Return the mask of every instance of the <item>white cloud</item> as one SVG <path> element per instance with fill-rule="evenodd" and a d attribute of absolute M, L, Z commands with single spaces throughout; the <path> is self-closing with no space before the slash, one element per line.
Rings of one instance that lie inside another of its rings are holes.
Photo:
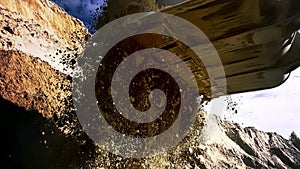
<path fill-rule="evenodd" d="M 245 126 L 253 126 L 261 130 L 271 132 L 276 132 L 280 134 L 286 138 L 288 138 L 291 132 L 294 131 L 300 136 L 300 69 L 296 69 L 298 70 L 293 71 L 290 78 L 283 84 L 277 88 L 260 91 L 238 94 L 231 96 L 234 101 L 239 102 L 237 107 L 238 113 L 234 114 L 227 112 L 226 117 L 235 122 L 237 122 Z"/>

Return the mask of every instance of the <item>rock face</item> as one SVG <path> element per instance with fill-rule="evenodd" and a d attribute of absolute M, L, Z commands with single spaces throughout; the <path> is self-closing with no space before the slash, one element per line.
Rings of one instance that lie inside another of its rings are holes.
<path fill-rule="evenodd" d="M 52 117 L 55 112 L 59 114 L 62 112 L 67 112 L 68 107 L 68 98 L 71 94 L 71 86 L 70 82 L 65 75 L 57 71 L 53 70 L 50 65 L 46 63 L 41 61 L 37 58 L 32 57 L 18 51 L 10 50 L 6 51 L 2 50 L 0 53 L 0 68 L 1 76 L 0 87 L 1 91 L 0 93 L 2 97 L 14 103 L 24 107 L 27 109 L 35 109 L 40 111 L 44 116 L 48 117 Z"/>
<path fill-rule="evenodd" d="M 77 163 L 76 166 L 83 165 L 87 158 L 91 158 L 92 149 L 95 149 L 93 144 L 81 130 L 74 111 L 71 100 L 72 91 L 71 87 L 73 68 L 77 56 L 83 49 L 85 42 L 90 36 L 87 30 L 84 26 L 81 21 L 70 16 L 55 4 L 45 0 L 18 0 L 14 1 L 4 0 L 0 2 L 0 102 L 1 106 L 0 111 L 4 120 L 1 125 L 5 129 L 4 136 L 7 140 L 4 142 L 5 148 L 3 156 L 7 161 L 3 167 L 14 168 L 75 168 L 73 162 Z M 48 135 L 43 137 L 42 131 Z M 31 115 L 34 113 L 39 113 L 41 114 Z M 48 139 L 39 140 L 44 137 Z M 80 155 L 84 153 L 85 157 Z M 74 161 L 83 161 L 78 163 Z M 39 158 L 39 155 L 44 157 Z"/>
<path fill-rule="evenodd" d="M 72 68 L 75 63 L 75 59 L 82 50 L 85 42 L 90 35 L 82 23 L 78 20 L 68 15 L 56 5 L 46 0 L 39 0 L 29 1 L 18 0 L 14 2 L 5 0 L 0 2 L 0 30 L 0 46 L 1 66 L 0 70 L 1 74 L 0 81 L 1 96 L 22 107 L 29 109 L 35 109 L 42 113 L 46 117 L 58 116 L 67 111 L 68 101 L 71 95 L 71 84 Z"/>
<path fill-rule="evenodd" d="M 35 37 L 30 33 L 36 33 L 38 37 L 43 35 L 47 37 L 47 35 L 49 40 L 53 40 L 52 44 L 56 40 L 60 41 L 58 43 L 64 46 L 72 49 L 83 45 L 85 41 L 84 36 L 88 34 L 87 30 L 84 26 L 81 21 L 70 16 L 55 4 L 47 0 L 17 0 L 13 2 L 6 0 L 2 0 L 0 4 L 2 14 L 1 15 L 2 25 L 11 27 L 12 30 L 15 30 L 13 34 L 15 36 L 19 36 L 23 37 L 28 35 Z M 23 25 L 26 24 L 26 26 Z"/>
<path fill-rule="evenodd" d="M 224 133 L 213 136 L 221 138 L 220 142 L 214 143 L 209 146 L 212 152 L 206 151 L 207 158 L 212 160 L 209 166 L 215 166 L 223 168 L 235 168 L 233 167 L 242 168 L 300 168 L 300 151 L 289 141 L 285 139 L 281 136 L 275 133 L 266 133 L 258 130 L 252 127 L 242 128 L 237 124 L 233 124 L 229 122 L 223 122 L 215 118 L 216 121 L 218 121 L 220 129 Z M 219 158 L 216 154 L 219 154 L 224 157 Z M 228 146 L 228 143 L 232 144 L 234 146 Z"/>
<path fill-rule="evenodd" d="M 71 102 L 72 69 L 77 55 L 82 51 L 85 42 L 90 36 L 83 24 L 70 16 L 54 4 L 45 0 L 15 0 L 13 4 L 10 0 L 1 0 L 0 7 L 0 96 L 7 100 L 5 106 L 14 107 L 9 101 L 28 110 L 34 109 L 52 121 L 39 119 L 39 123 L 49 123 L 55 130 L 56 136 L 46 135 L 53 141 L 48 145 L 59 146 L 64 146 L 64 148 L 50 148 L 49 152 L 55 151 L 50 158 L 59 154 L 65 155 L 52 163 L 72 163 L 71 167 L 67 164 L 57 166 L 76 168 L 162 168 L 296 168 L 300 168 L 300 150 L 285 139 L 275 133 L 265 133 L 252 128 L 242 128 L 235 124 L 223 121 L 214 116 L 207 118 L 204 112 L 199 112 L 199 116 L 191 132 L 181 144 L 166 153 L 144 159 L 126 159 L 112 154 L 96 146 L 86 137 L 81 132 L 81 137 L 65 138 L 66 134 L 73 136 L 77 134 L 71 131 L 78 131 L 80 127 L 76 119 Z M 217 127 L 213 131 L 208 128 L 209 124 Z M 86 159 L 80 164 L 76 163 L 76 159 Z M 5 109 L 1 106 L 0 113 L 7 113 Z M 40 162 L 33 168 L 45 168 L 46 162 L 41 167 L 37 166 Z M 84 141 L 86 151 L 81 150 Z M 29 166 L 36 161 L 31 161 L 26 163 Z M 43 153 L 47 154 L 47 150 L 43 149 Z M 7 158 L 11 154 L 3 154 Z M 17 117 L 11 117 L 13 122 Z M 24 111 L 17 109 L 23 113 L 29 113 Z M 61 139 L 66 142 L 60 144 Z M 20 169 L 24 166 L 16 166 Z M 68 150 L 67 146 L 73 147 Z M 31 113 L 38 113 L 35 111 L 31 111 Z M 34 123 L 32 119 L 28 122 Z M 51 127 L 47 133 L 52 131 Z"/>

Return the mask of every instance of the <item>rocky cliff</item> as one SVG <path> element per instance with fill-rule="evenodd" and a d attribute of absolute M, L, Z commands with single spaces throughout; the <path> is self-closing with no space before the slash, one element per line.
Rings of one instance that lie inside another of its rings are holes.
<path fill-rule="evenodd" d="M 191 133 L 176 147 L 166 153 L 145 159 L 126 159 L 112 154 L 96 146 L 86 137 L 79 137 L 82 133 L 73 110 L 71 99 L 72 70 L 77 56 L 83 50 L 85 42 L 90 36 L 83 24 L 78 20 L 70 16 L 57 6 L 46 0 L 17 0 L 13 2 L 9 0 L 0 0 L 0 96 L 7 101 L 1 101 L 1 107 L 0 112 L 6 117 L 16 111 L 16 108 L 29 116 L 19 115 L 11 117 L 9 122 L 5 123 L 5 136 L 22 133 L 17 133 L 6 125 L 11 126 L 15 125 L 21 128 L 28 128 L 27 124 L 39 122 L 36 130 L 44 130 L 46 125 L 50 133 L 54 131 L 51 135 L 42 131 L 40 135 L 47 135 L 49 145 L 56 143 L 54 147 L 49 147 L 46 152 L 64 155 L 57 160 L 54 155 L 46 159 L 35 155 L 33 157 L 51 161 L 49 168 L 102 168 L 300 168 L 300 151 L 289 141 L 274 133 L 267 133 L 251 128 L 241 128 L 238 124 L 222 121 L 217 117 L 213 116 L 207 117 L 205 113 L 201 111 Z M 6 162 L 12 164 L 20 162 L 19 168 L 45 168 L 46 163 L 41 162 L 36 159 L 31 159 L 30 163 L 23 163 L 24 159 L 30 158 L 31 152 L 24 148 L 15 151 L 20 159 Z M 30 137 L 31 144 L 41 141 Z M 32 113 L 40 113 L 43 117 L 31 116 Z M 5 144 L 18 144 L 13 140 L 5 142 Z M 22 116 L 24 121 L 19 123 L 15 120 Z M 3 154 L 4 158 L 13 156 L 10 154 Z M 8 103 L 13 108 L 6 110 Z M 66 135 L 73 136 L 65 141 Z M 215 126 L 214 130 L 210 130 L 209 126 Z M 24 117 L 32 117 L 34 120 L 29 120 Z M 74 133 L 79 130 L 81 134 Z M 84 149 L 79 147 L 85 145 Z M 81 159 L 79 164 L 77 159 Z M 52 165 L 58 163 L 62 165 Z M 44 165 L 39 166 L 40 162 Z"/>
<path fill-rule="evenodd" d="M 242 128 L 237 124 L 233 124 L 229 122 L 223 121 L 223 122 L 215 118 L 215 121 L 218 121 L 219 127 L 219 132 L 217 131 L 213 137 L 212 135 L 212 139 L 219 137 L 218 141 L 212 141 L 215 143 L 212 143 L 206 151 L 207 159 L 210 159 L 210 163 L 209 166 L 214 166 L 225 168 L 270 168 L 300 168 L 300 152 L 290 141 L 275 133 L 268 133 L 258 130 L 253 127 Z M 220 154 L 221 158 L 216 155 L 214 154 Z M 211 153 L 207 150 L 211 150 Z"/>
<path fill-rule="evenodd" d="M 56 117 L 57 119 L 64 118 L 62 119 L 73 117 L 70 98 L 72 93 L 71 88 L 71 78 L 76 57 L 83 49 L 84 44 L 90 35 L 84 26 L 81 21 L 70 16 L 59 7 L 53 3 L 46 0 L 25 0 L 7 1 L 5 0 L 0 2 L 0 25 L 1 29 L 0 34 L 0 54 L 1 58 L 0 79 L 0 96 L 28 110 L 34 109 L 39 111 L 44 116 L 48 118 Z M 60 127 L 66 129 L 65 132 L 70 132 L 67 125 L 61 123 Z"/>

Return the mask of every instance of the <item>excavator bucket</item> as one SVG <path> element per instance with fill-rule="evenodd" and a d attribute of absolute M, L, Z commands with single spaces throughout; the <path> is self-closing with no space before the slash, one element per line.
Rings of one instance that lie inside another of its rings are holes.
<path fill-rule="evenodd" d="M 171 42 L 172 44 L 164 44 L 162 48 L 171 51 L 175 51 L 185 60 L 187 65 L 192 69 L 199 87 L 199 92 L 209 99 L 223 95 L 271 88 L 281 85 L 287 78 L 289 73 L 300 65 L 300 39 L 297 31 L 300 27 L 300 2 L 297 0 L 285 0 L 281 1 L 267 0 L 190 0 L 186 1 L 180 0 L 158 0 L 157 7 L 153 7 L 152 1 L 140 1 L 140 6 L 132 1 L 112 1 L 113 5 L 107 5 L 115 9 L 108 9 L 108 16 L 110 21 L 124 15 L 152 10 L 156 10 L 160 12 L 174 15 L 182 18 L 188 21 L 200 29 L 209 39 L 218 53 L 222 63 L 221 67 L 216 66 L 215 69 L 223 69 L 225 73 L 227 93 L 222 92 L 218 93 L 223 86 L 218 86 L 218 80 L 224 77 L 211 77 L 207 75 L 205 67 L 199 61 L 198 57 L 192 54 L 189 50 L 181 47 L 180 42 Z M 200 48 L 204 48 L 205 44 L 194 44 Z M 186 32 L 187 36 L 190 32 Z"/>

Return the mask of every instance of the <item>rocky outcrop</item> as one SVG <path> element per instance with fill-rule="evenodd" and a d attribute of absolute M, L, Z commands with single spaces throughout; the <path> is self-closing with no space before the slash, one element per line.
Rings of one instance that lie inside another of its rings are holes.
<path fill-rule="evenodd" d="M 300 140 L 296 134 L 295 132 L 292 132 L 290 136 L 290 140 L 295 147 L 299 150 L 300 150 Z"/>
<path fill-rule="evenodd" d="M 54 112 L 58 115 L 63 112 L 67 112 L 70 107 L 70 103 L 68 103 L 71 95 L 71 80 L 70 76 L 65 75 L 55 70 L 47 63 L 19 51 L 11 50 L 6 51 L 2 50 L 0 53 L 0 70 L 1 74 L 0 81 L 0 95 L 4 98 L 27 109 L 35 109 L 42 113 L 46 117 L 52 117 Z"/>
<path fill-rule="evenodd" d="M 2 125 L 6 131 L 1 135 L 6 138 L 5 144 L 4 157 L 8 159 L 4 166 L 16 168 L 67 168 L 74 165 L 78 166 L 83 165 L 86 160 L 91 158 L 95 148 L 93 144 L 82 131 L 74 112 L 71 99 L 72 91 L 71 87 L 73 72 L 73 68 L 76 58 L 83 49 L 85 42 L 90 36 L 87 30 L 84 26 L 81 21 L 70 16 L 55 4 L 45 0 L 18 0 L 14 1 L 6 0 L 0 1 L 0 98 L 1 106 L 0 111 L 3 117 Z M 48 138 L 40 141 L 41 137 Z M 82 153 L 89 156 L 82 157 Z M 25 136 L 22 140 L 20 135 Z M 47 160 L 52 162 L 46 162 L 42 160 Z M 44 136 L 46 132 L 48 136 Z"/>
<path fill-rule="evenodd" d="M 16 0 L 13 2 L 8 0 L 4 0 L 0 2 L 1 11 L 1 15 L 2 25 L 11 27 L 11 29 L 15 29 L 15 36 L 22 35 L 22 37 L 28 35 L 32 35 L 29 33 L 35 33 L 40 34 L 40 31 L 48 31 L 48 36 L 57 39 L 53 39 L 53 44 L 57 40 L 64 46 L 71 48 L 78 48 L 84 44 L 85 40 L 84 36 L 88 35 L 87 29 L 84 26 L 81 21 L 69 15 L 63 10 L 59 7 L 50 1 L 46 0 Z M 24 23 L 26 25 L 23 29 Z"/>
<path fill-rule="evenodd" d="M 18 0 L 14 2 L 5 0 L 0 2 L 0 55 L 1 61 L 0 76 L 0 95 L 4 98 L 18 105 L 27 109 L 35 109 L 47 117 L 51 117 L 54 115 L 59 117 L 70 109 L 71 83 L 72 70 L 77 56 L 83 50 L 83 46 L 88 37 L 90 36 L 83 24 L 77 19 L 70 16 L 54 4 L 46 0 L 38 0 L 30 1 Z"/>
<path fill-rule="evenodd" d="M 237 124 L 233 124 L 229 122 L 223 122 L 222 126 L 225 130 L 226 135 L 242 149 L 241 156 L 242 161 L 247 167 L 256 168 L 300 168 L 300 152 L 290 141 L 275 133 L 266 133 L 258 130 L 252 127 L 242 128 Z"/>

